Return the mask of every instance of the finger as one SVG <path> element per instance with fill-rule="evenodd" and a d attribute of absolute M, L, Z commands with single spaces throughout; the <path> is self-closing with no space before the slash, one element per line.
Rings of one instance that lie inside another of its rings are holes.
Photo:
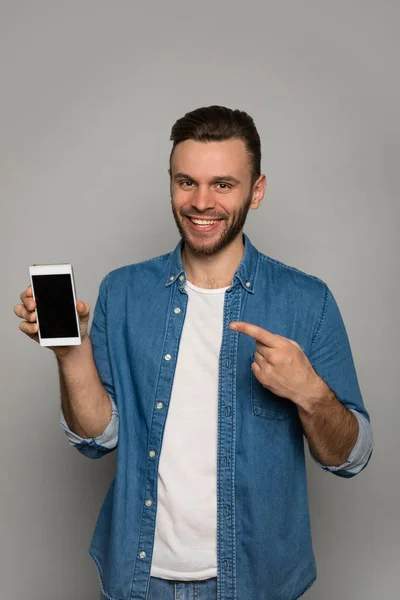
<path fill-rule="evenodd" d="M 26 297 L 33 297 L 33 295 L 32 286 L 28 286 L 28 288 L 21 293 L 20 298 L 22 302 L 24 301 Z"/>
<path fill-rule="evenodd" d="M 259 352 L 257 352 L 254 354 L 254 358 L 258 365 L 259 363 L 260 367 L 264 361 L 265 362 L 266 359 L 264 355 Z"/>
<path fill-rule="evenodd" d="M 76 305 L 79 316 L 81 320 L 88 320 L 90 312 L 90 305 L 82 301 L 78 301 Z"/>
<path fill-rule="evenodd" d="M 272 352 L 272 349 L 263 343 L 256 341 L 255 346 L 257 351 L 261 354 L 266 358 L 268 358 L 270 352 Z"/>
<path fill-rule="evenodd" d="M 25 334 L 32 335 L 30 336 L 35 335 L 38 331 L 38 324 L 36 323 L 28 323 L 24 321 L 20 323 L 19 327 Z"/>
<path fill-rule="evenodd" d="M 253 372 L 256 377 L 259 376 L 262 371 L 261 367 L 260 366 L 257 362 L 253 362 L 251 366 Z"/>
<path fill-rule="evenodd" d="M 256 325 L 244 322 L 230 322 L 229 328 L 240 333 L 243 333 L 266 345 L 270 347 L 277 347 L 277 336 L 266 330 Z"/>
<path fill-rule="evenodd" d="M 36 303 L 32 296 L 31 295 L 27 295 L 26 291 L 20 295 L 21 300 L 28 310 L 34 310 L 36 307 Z"/>
<path fill-rule="evenodd" d="M 14 312 L 17 316 L 26 320 L 32 322 L 36 321 L 36 315 L 35 311 L 28 311 L 23 304 L 18 304 L 14 306 Z"/>

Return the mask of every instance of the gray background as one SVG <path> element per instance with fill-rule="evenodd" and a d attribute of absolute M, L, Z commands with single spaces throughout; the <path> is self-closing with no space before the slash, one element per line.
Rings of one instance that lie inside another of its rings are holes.
<path fill-rule="evenodd" d="M 254 118 L 263 143 L 263 170 L 270 184 L 259 212 L 250 211 L 245 230 L 259 250 L 325 280 L 336 297 L 348 331 L 363 395 L 373 423 L 376 450 L 368 468 L 352 480 L 340 479 L 321 470 L 307 457 L 314 544 L 318 567 L 318 581 L 306 596 L 311 600 L 392 600 L 398 591 L 398 567 L 400 559 L 399 490 L 398 302 L 399 286 L 399 118 L 399 6 L 397 1 L 306 1 L 186 2 L 59 1 L 0 2 L 1 95 L 0 126 L 2 322 L 1 373 L 1 597 L 10 600 L 98 599 L 97 575 L 87 552 L 95 521 L 113 472 L 114 455 L 97 462 L 85 458 L 69 446 L 59 425 L 59 393 L 55 360 L 51 352 L 31 342 L 19 330 L 13 308 L 28 283 L 29 263 L 73 262 L 79 298 L 94 306 L 101 277 L 114 268 L 170 251 L 179 239 L 170 208 L 167 168 L 170 129 L 176 118 L 201 105 L 220 104 L 248 111 Z"/>

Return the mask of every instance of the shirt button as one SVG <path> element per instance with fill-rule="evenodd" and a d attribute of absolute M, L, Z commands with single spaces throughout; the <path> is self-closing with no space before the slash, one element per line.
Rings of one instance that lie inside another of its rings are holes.
<path fill-rule="evenodd" d="M 156 454 L 154 450 L 152 450 L 149 452 L 149 456 L 151 457 L 155 457 Z"/>
<path fill-rule="evenodd" d="M 139 557 L 143 559 L 144 558 L 146 557 L 146 552 L 142 551 L 139 553 Z"/>
<path fill-rule="evenodd" d="M 245 286 L 246 284 L 246 288 L 247 286 L 248 288 L 252 285 L 251 284 L 250 282 L 246 282 Z"/>
<path fill-rule="evenodd" d="M 174 307 L 174 312 L 175 314 L 179 314 L 181 311 L 182 310 L 178 307 L 176 307 L 175 309 Z"/>
<path fill-rule="evenodd" d="M 183 276 L 185 275 L 180 275 L 179 278 L 180 281 L 183 281 L 185 277 Z"/>
<path fill-rule="evenodd" d="M 157 408 L 158 409 L 164 408 L 163 407 L 163 403 L 161 402 L 157 402 L 156 406 Z"/>
<path fill-rule="evenodd" d="M 148 499 L 145 501 L 146 506 L 150 507 L 152 504 L 152 500 Z"/>
<path fill-rule="evenodd" d="M 168 361 L 172 359 L 170 358 L 172 358 L 170 354 L 166 354 L 164 358 Z"/>
<path fill-rule="evenodd" d="M 169 279 L 171 282 L 174 278 L 174 276 L 171 276 Z"/>

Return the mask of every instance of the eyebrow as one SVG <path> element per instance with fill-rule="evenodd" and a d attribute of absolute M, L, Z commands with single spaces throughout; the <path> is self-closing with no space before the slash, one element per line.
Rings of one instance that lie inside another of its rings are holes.
<path fill-rule="evenodd" d="M 211 179 L 211 183 L 215 183 L 220 181 L 229 182 L 235 184 L 240 184 L 240 181 L 234 177 L 230 175 L 222 175 L 218 176 L 215 176 Z M 179 172 L 174 175 L 173 179 L 175 180 L 180 179 L 187 179 L 193 181 L 195 181 L 191 176 L 182 172 Z"/>

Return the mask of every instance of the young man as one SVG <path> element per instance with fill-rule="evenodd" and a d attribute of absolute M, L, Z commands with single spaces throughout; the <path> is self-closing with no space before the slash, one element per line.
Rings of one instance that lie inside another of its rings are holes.
<path fill-rule="evenodd" d="M 304 452 L 304 435 L 317 464 L 341 477 L 352 477 L 366 466 L 374 449 L 370 420 L 361 395 L 347 335 L 335 298 L 323 281 L 260 253 L 242 231 L 249 209 L 258 209 L 266 190 L 266 177 L 260 173 L 260 140 L 252 118 L 243 112 L 212 105 L 188 113 L 173 125 L 169 175 L 172 211 L 182 239 L 172 253 L 111 271 L 101 283 L 89 338 L 88 333 L 89 305 L 78 301 L 83 345 L 69 348 L 53 348 L 59 365 L 62 399 L 61 422 L 72 444 L 87 457 L 98 458 L 118 447 L 116 473 L 101 510 L 90 549 L 101 579 L 102 597 L 111 600 L 165 600 L 197 598 L 201 600 L 289 600 L 299 598 L 317 579 L 311 539 Z M 24 332 L 37 340 L 33 295 L 28 287 L 15 309 Z"/>

